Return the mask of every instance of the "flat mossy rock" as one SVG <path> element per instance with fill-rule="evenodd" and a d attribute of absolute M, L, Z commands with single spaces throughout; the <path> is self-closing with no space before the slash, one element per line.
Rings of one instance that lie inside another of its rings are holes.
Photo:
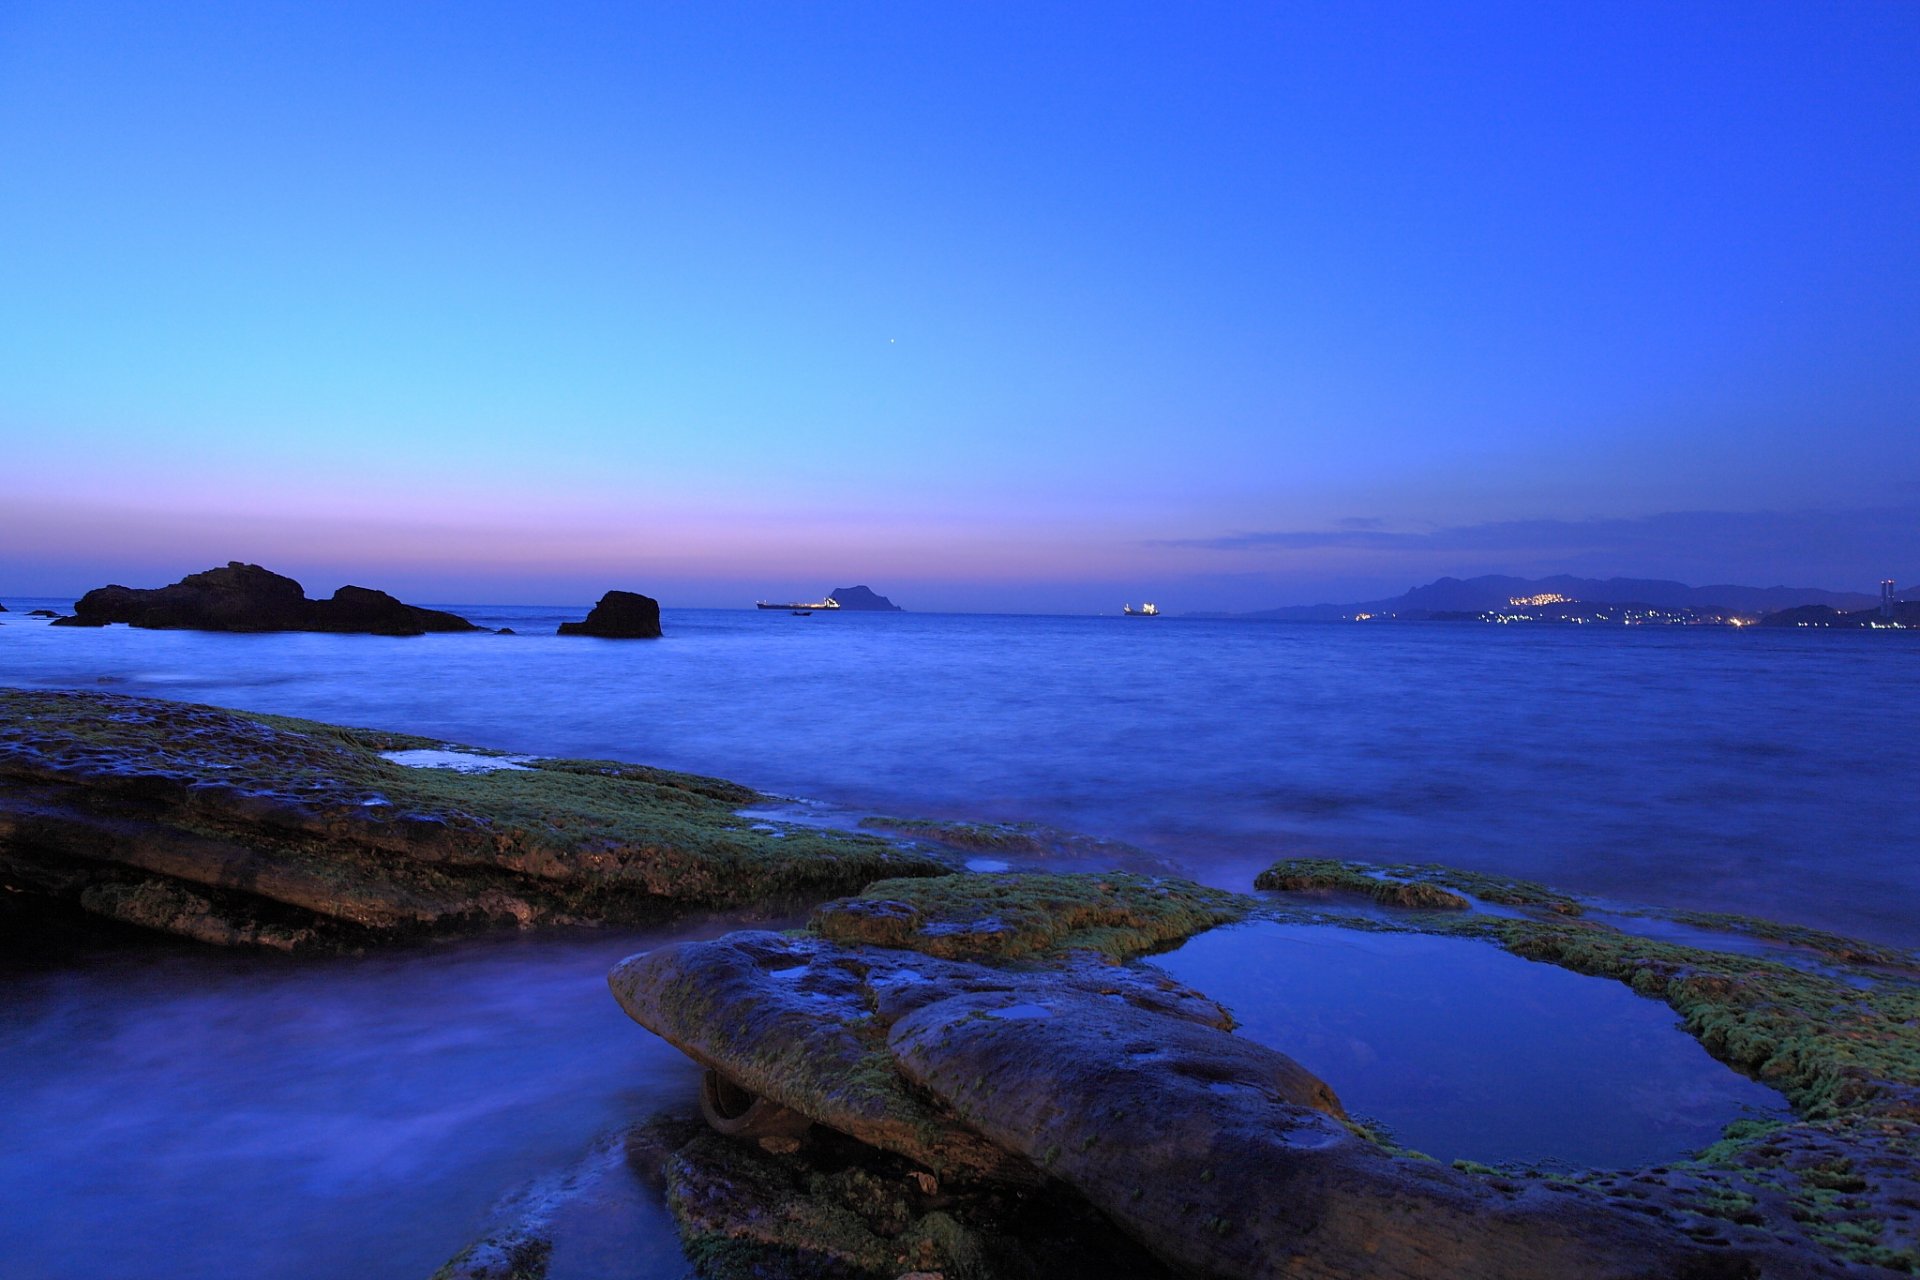
<path fill-rule="evenodd" d="M 544 760 L 482 773 L 402 766 L 380 752 L 448 745 L 410 736 L 110 694 L 0 690 L 0 883 L 27 900 L 209 943 L 273 947 L 352 946 L 377 939 L 493 928 L 651 920 L 682 907 L 783 901 L 846 891 L 880 877 L 944 872 L 947 864 L 867 836 L 797 829 L 776 838 L 736 813 L 758 794 L 724 781 L 606 761 Z"/>
<path fill-rule="evenodd" d="M 1118 873 L 1104 875 L 1008 874 L 955 874 L 938 878 L 876 882 L 856 897 L 825 904 L 814 911 L 809 927 L 826 939 L 842 943 L 908 948 L 939 957 L 1014 960 L 1085 949 L 1119 959 L 1167 947 L 1216 925 L 1239 921 L 1255 905 L 1249 898 L 1178 879 Z"/>
<path fill-rule="evenodd" d="M 908 1158 L 941 1176 L 1034 1183 L 1039 1176 L 1028 1162 L 985 1140 L 906 1084 L 889 1051 L 886 1034 L 895 1021 L 928 1004 L 981 993 L 1011 1000 L 1049 1000 L 1138 1009 L 1164 1023 L 1192 1022 L 1219 1028 L 1231 1024 L 1225 1010 L 1158 972 L 1081 960 L 1056 969 L 1017 972 L 891 949 L 840 946 L 814 937 L 740 931 L 717 940 L 682 944 L 629 958 L 614 969 L 608 981 L 618 1002 L 637 1022 L 745 1089 L 867 1144 Z"/>
<path fill-rule="evenodd" d="M 1255 878 L 1257 890 L 1291 892 L 1335 891 L 1361 895 L 1387 906 L 1434 910 L 1467 910 L 1472 904 L 1467 896 L 1502 905 L 1541 909 L 1562 915 L 1579 916 L 1584 909 L 1576 899 L 1531 882 L 1433 864 L 1399 864 L 1380 866 L 1364 862 L 1317 858 L 1293 858 L 1275 862 Z"/>

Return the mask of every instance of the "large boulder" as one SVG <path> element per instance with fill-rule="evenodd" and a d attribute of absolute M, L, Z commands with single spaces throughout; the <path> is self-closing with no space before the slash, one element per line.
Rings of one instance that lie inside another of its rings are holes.
<path fill-rule="evenodd" d="M 138 589 L 112 585 L 87 592 L 75 605 L 73 616 L 56 620 L 52 625 L 90 628 L 119 622 L 143 629 L 177 629 L 243 632 L 314 631 L 417 635 L 430 631 L 461 631 L 477 629 L 456 615 L 406 605 L 381 591 L 345 586 L 328 601 L 310 601 L 297 581 L 258 566 L 237 562 L 192 575 L 164 588 Z"/>
<path fill-rule="evenodd" d="M 907 1084 L 888 1047 L 887 1031 L 897 1019 L 932 1002 L 984 991 L 1016 998 L 1116 1002 L 1153 1011 L 1168 1023 L 1196 1020 L 1220 1027 L 1229 1023 L 1225 1010 L 1159 973 L 1089 962 L 1021 974 L 899 950 L 839 946 L 814 938 L 742 931 L 712 942 L 682 944 L 629 958 L 614 969 L 608 982 L 627 1014 L 701 1063 L 755 1094 L 882 1150 L 906 1156 L 943 1177 L 992 1178 L 1032 1184 L 1040 1179 L 1031 1160 L 986 1140 Z M 1303 1098 L 1325 1088 L 1295 1066 Z M 1018 1089 L 1017 1077 L 1001 1084 Z"/>
<path fill-rule="evenodd" d="M 613 639 L 640 638 L 658 638 L 662 635 L 658 602 L 652 598 L 633 592 L 611 590 L 604 594 L 583 622 L 561 623 L 556 631 L 560 635 L 582 635 Z"/>

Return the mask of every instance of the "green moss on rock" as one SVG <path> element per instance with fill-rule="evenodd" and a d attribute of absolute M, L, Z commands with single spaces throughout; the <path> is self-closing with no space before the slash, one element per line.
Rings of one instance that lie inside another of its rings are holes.
<path fill-rule="evenodd" d="M 355 945 L 378 937 L 548 923 L 635 922 L 682 907 L 819 898 L 882 878 L 945 873 L 946 861 L 869 835 L 808 829 L 759 830 L 737 810 L 765 797 L 733 783 L 613 761 L 550 760 L 480 773 L 405 766 L 382 758 L 381 752 L 427 748 L 497 754 L 410 735 L 102 693 L 0 691 L 0 874 L 15 892 L 46 895 L 117 920 L 206 942 L 265 947 Z"/>
<path fill-rule="evenodd" d="M 1433 864 L 1400 864 L 1378 865 L 1359 861 L 1302 858 L 1277 861 L 1255 878 L 1256 889 L 1291 892 L 1331 890 L 1361 894 L 1389 906 L 1423 909 L 1462 910 L 1472 905 L 1465 896 L 1502 905 L 1535 909 L 1566 916 L 1580 916 L 1585 910 L 1576 899 L 1533 882 Z"/>
<path fill-rule="evenodd" d="M 1471 905 L 1466 898 L 1425 881 L 1396 879 L 1372 873 L 1358 864 L 1326 859 L 1289 859 L 1275 864 L 1256 876 L 1255 887 L 1260 890 L 1290 892 L 1333 891 L 1354 893 L 1389 906 L 1418 909 L 1466 910 Z"/>
<path fill-rule="evenodd" d="M 949 959 L 1015 960 L 1085 949 L 1118 960 L 1164 948 L 1211 927 L 1243 919 L 1255 905 L 1252 899 L 1178 879 L 1118 873 L 1065 875 L 1031 874 L 963 874 L 877 882 L 855 897 L 826 904 L 815 910 L 808 928 L 833 942 L 907 948 Z"/>

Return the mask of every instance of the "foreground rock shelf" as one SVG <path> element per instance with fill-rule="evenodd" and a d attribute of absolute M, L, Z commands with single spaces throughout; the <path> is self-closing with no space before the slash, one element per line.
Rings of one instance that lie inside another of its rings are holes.
<path fill-rule="evenodd" d="M 1536 886 L 1442 869 L 1280 864 L 1262 880 L 1285 891 L 1258 899 L 1142 876 L 958 876 L 887 883 L 818 909 L 804 934 L 739 933 L 628 959 L 609 979 L 627 1013 L 686 1052 L 744 1104 L 816 1124 L 804 1138 L 791 1122 L 649 1154 L 703 1276 L 1042 1275 L 1012 1241 L 1008 1201 L 1070 1193 L 1151 1255 L 1152 1274 L 1249 1277 L 1778 1277 L 1913 1274 L 1920 1261 L 1920 999 L 1910 956 L 1841 939 L 1723 918 L 1721 928 L 1741 938 L 1774 934 L 1816 962 L 1683 947 L 1584 920 L 1580 901 Z M 1348 1118 L 1331 1089 L 1285 1055 L 1231 1034 L 1229 1011 L 1132 957 L 1244 917 L 1468 937 L 1585 974 L 1617 979 L 1672 1006 L 1716 1057 L 1777 1087 L 1795 1104 L 1794 1119 L 1739 1123 L 1695 1158 L 1645 1169 L 1572 1174 L 1440 1164 L 1394 1148 Z M 849 1138 L 891 1190 L 896 1232 L 830 1230 L 858 1208 L 823 1171 L 848 1164 Z M 1044 1275 L 1089 1275 L 1055 1259 Z"/>
<path fill-rule="evenodd" d="M 407 767 L 382 752 L 444 752 L 450 744 L 403 735 L 103 693 L 0 690 L 0 913 L 41 923 L 62 911 L 219 945 L 280 949 L 353 947 L 386 939 L 493 929 L 653 920 L 678 908 L 818 898 L 856 888 L 878 877 L 942 872 L 948 864 L 870 836 L 802 829 L 770 831 L 735 812 L 765 797 L 724 781 L 606 761 L 506 759 L 469 748 L 460 753 L 484 771 Z M 489 758 L 517 767 L 485 769 Z"/>

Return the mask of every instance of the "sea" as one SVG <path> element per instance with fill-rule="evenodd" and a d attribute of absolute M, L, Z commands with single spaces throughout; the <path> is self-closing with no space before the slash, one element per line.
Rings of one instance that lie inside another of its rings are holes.
<path fill-rule="evenodd" d="M 629 760 L 726 777 L 782 797 L 790 813 L 831 825 L 873 815 L 1037 824 L 1129 845 L 1158 866 L 1241 891 L 1273 859 L 1298 855 L 1440 863 L 1532 879 L 1616 904 L 1757 914 L 1904 947 L 1920 947 L 1920 632 L 1366 623 L 665 609 L 662 640 L 613 642 L 553 634 L 587 607 L 446 605 L 489 631 L 405 638 L 52 629 L 26 612 L 71 602 L 2 597 L 0 686 L 101 689 L 406 731 L 511 752 Z M 692 1096 L 692 1066 L 625 1020 L 603 987 L 613 961 L 662 941 L 769 923 L 748 914 L 683 920 L 651 931 L 479 940 L 374 956 L 314 959 L 108 951 L 0 975 L 0 1277 L 428 1276 L 531 1179 L 558 1176 L 611 1130 Z M 684 1274 L 662 1207 L 641 1189 L 605 1213 L 595 1250 L 632 1259 L 634 1275 Z M 1477 1136 L 1467 1129 L 1428 1140 L 1440 1155 L 1595 1158 L 1527 1125 Z M 1325 972 L 1406 974 L 1376 946 Z M 603 1264 L 560 1252 L 554 1279 L 602 1280 Z M 1353 1044 L 1396 1033 L 1338 1023 L 1335 1057 Z M 1672 1021 L 1660 1005 L 1630 1000 L 1657 1021 L 1657 1040 Z M 1580 997 L 1540 993 L 1543 1010 Z M 1607 1150 L 1626 1164 L 1652 1151 Z"/>

